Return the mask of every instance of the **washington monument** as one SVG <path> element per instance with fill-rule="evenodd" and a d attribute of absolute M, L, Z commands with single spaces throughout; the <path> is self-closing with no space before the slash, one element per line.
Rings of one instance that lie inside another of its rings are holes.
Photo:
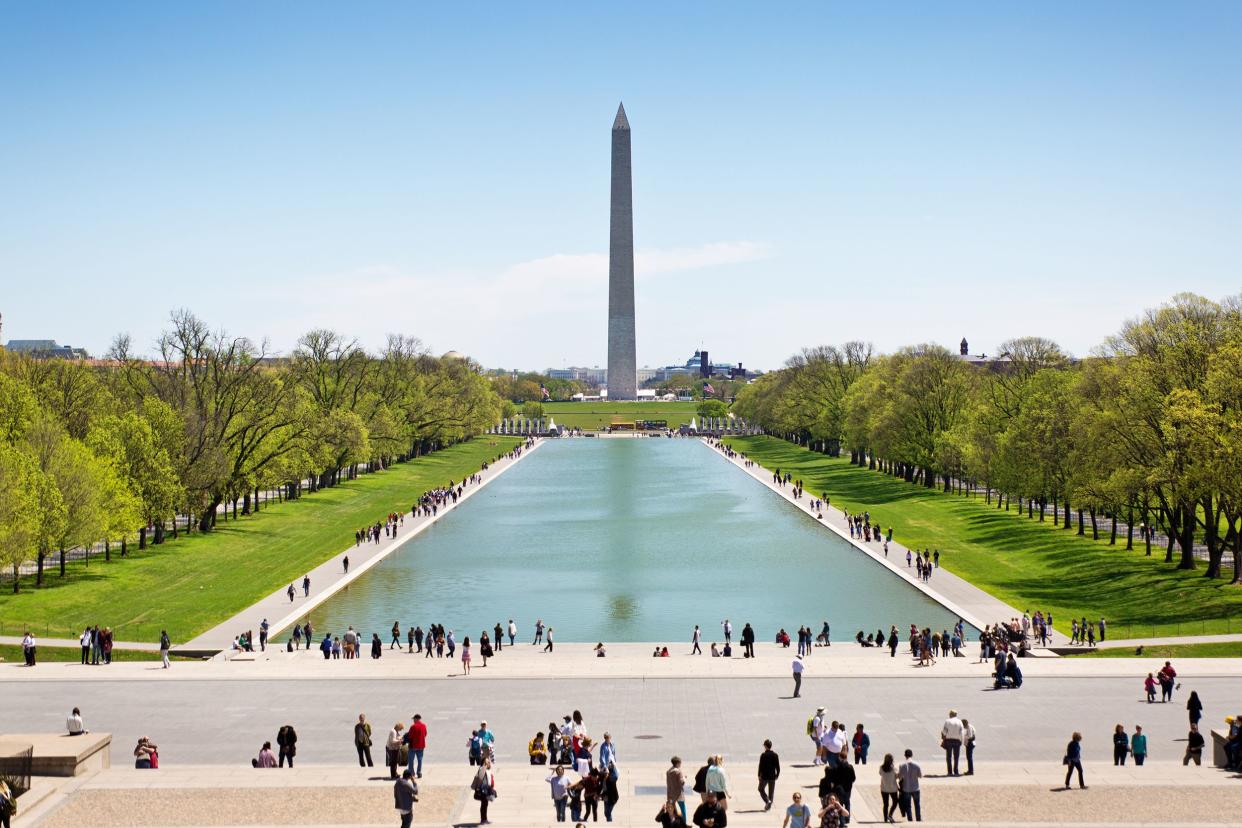
<path fill-rule="evenodd" d="M 609 400 L 633 400 L 637 398 L 634 292 L 633 217 L 631 163 L 631 132 L 624 108 L 620 104 L 612 129 L 608 336 L 607 387 Z"/>

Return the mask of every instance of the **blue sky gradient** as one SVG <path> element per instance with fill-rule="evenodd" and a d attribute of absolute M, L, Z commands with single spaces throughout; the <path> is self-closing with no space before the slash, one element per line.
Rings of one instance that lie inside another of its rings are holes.
<path fill-rule="evenodd" d="M 633 128 L 639 365 L 680 361 L 702 345 L 718 357 L 771 369 L 801 346 L 863 338 L 886 350 L 912 342 L 970 340 L 975 351 L 989 351 L 1009 335 L 1042 334 L 1084 354 L 1127 318 L 1183 289 L 1218 298 L 1242 290 L 1242 3 L 854 4 L 518 4 L 434 7 L 424 4 L 227 3 L 198 6 L 150 3 L 8 4 L 0 14 L 0 296 L 5 338 L 53 338 L 101 352 L 119 331 L 148 347 L 174 308 L 189 307 L 213 324 L 287 350 L 311 327 L 333 327 L 377 347 L 389 331 L 417 335 L 436 351 L 458 349 L 491 366 L 532 368 L 605 362 L 609 128 L 622 98 Z"/>

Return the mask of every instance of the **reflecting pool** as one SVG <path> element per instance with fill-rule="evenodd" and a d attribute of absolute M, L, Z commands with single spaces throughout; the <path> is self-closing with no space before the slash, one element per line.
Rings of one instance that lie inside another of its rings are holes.
<path fill-rule="evenodd" d="M 394 620 L 403 627 L 441 622 L 460 639 L 514 618 L 524 639 L 531 635 L 536 618 L 555 628 L 557 641 L 688 641 L 695 623 L 703 628 L 704 646 L 719 638 L 722 619 L 731 619 L 737 637 L 744 622 L 752 623 L 759 641 L 771 640 L 781 627 L 792 633 L 803 623 L 818 631 L 827 618 L 835 641 L 850 640 L 859 629 L 871 632 L 896 624 L 904 632 L 909 623 L 951 629 L 956 617 L 831 533 L 695 439 L 568 439 L 549 441 L 312 613 L 316 632 L 340 632 L 351 624 L 367 637 L 377 631 L 386 644 Z"/>

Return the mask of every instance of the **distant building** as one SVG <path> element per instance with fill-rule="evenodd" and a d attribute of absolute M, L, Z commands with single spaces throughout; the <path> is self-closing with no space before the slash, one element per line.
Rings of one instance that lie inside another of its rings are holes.
<path fill-rule="evenodd" d="M 734 365 L 730 363 L 714 362 L 710 360 L 709 352 L 705 350 L 696 350 L 692 356 L 682 365 L 670 365 L 657 370 L 655 378 L 661 381 L 666 381 L 678 378 L 724 376 L 736 379 L 745 378 L 747 374 L 741 363 Z"/>
<path fill-rule="evenodd" d="M 56 340 L 10 340 L 5 346 L 8 351 L 27 355 L 37 359 L 58 358 L 75 360 L 80 359 L 89 359 L 91 355 L 83 348 L 77 348 L 67 345 L 60 345 Z"/>
<path fill-rule="evenodd" d="M 1011 361 L 1009 354 L 1004 354 L 990 357 L 986 354 L 970 354 L 968 341 L 964 336 L 959 344 L 959 359 L 975 367 L 994 368 L 1005 368 Z"/>

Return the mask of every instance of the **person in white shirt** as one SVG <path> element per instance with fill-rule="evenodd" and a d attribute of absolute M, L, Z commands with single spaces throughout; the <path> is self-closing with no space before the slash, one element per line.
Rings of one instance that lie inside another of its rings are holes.
<path fill-rule="evenodd" d="M 812 738 L 816 747 L 816 754 L 813 765 L 819 765 L 824 763 L 824 755 L 823 742 L 825 734 L 824 707 L 818 707 L 815 715 L 812 720 Z"/>
<path fill-rule="evenodd" d="M 792 662 L 792 672 L 794 683 L 793 698 L 799 698 L 802 678 L 802 674 L 804 670 L 804 666 L 801 655 L 797 655 Z"/>
<path fill-rule="evenodd" d="M 965 728 L 962 721 L 955 710 L 950 710 L 948 717 L 942 726 L 941 737 L 942 743 L 946 756 L 946 774 L 952 776 L 959 776 L 959 762 L 960 752 L 965 733 Z"/>
<path fill-rule="evenodd" d="M 68 735 L 73 736 L 82 735 L 86 732 L 81 714 L 79 708 L 74 707 L 71 713 L 67 718 L 67 726 Z"/>
<path fill-rule="evenodd" d="M 900 794 L 899 798 L 901 814 L 909 821 L 921 821 L 920 787 L 919 782 L 922 775 L 920 766 L 912 760 L 913 752 L 907 748 L 904 753 L 906 761 L 899 766 L 898 775 L 900 786 Z"/>
<path fill-rule="evenodd" d="M 967 720 L 963 719 L 962 721 L 964 728 L 963 739 L 966 753 L 966 757 L 968 769 L 965 775 L 973 775 L 974 771 L 973 762 L 973 758 L 976 736 L 976 732 L 974 728 Z"/>
<path fill-rule="evenodd" d="M 848 743 L 848 737 L 844 725 L 833 721 L 826 736 L 825 745 L 827 761 L 830 767 L 835 767 L 840 761 L 839 756 Z"/>

